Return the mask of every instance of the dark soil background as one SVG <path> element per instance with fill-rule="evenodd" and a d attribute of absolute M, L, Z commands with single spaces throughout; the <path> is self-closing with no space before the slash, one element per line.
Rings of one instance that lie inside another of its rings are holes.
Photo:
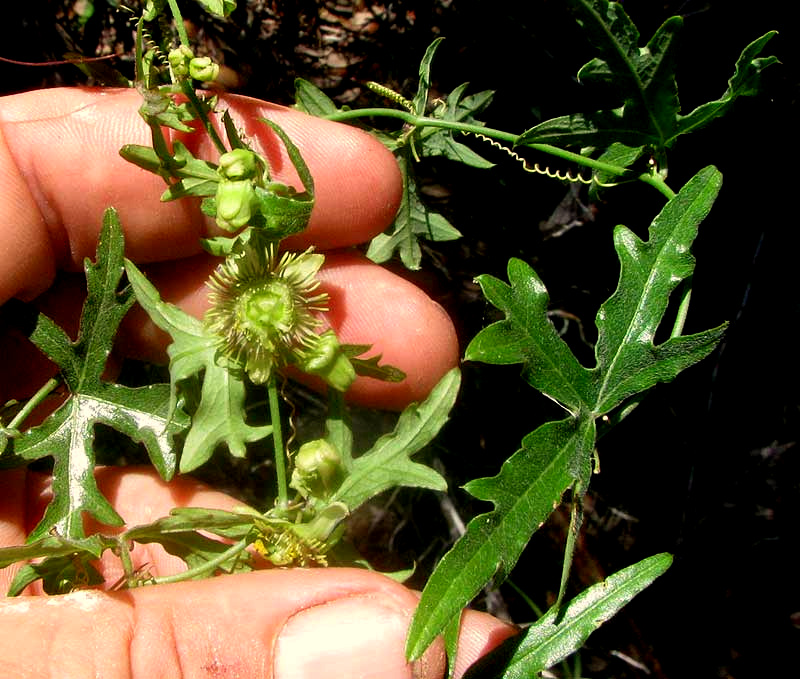
<path fill-rule="evenodd" d="M 697 268 L 687 333 L 731 321 L 730 330 L 717 352 L 670 384 L 658 387 L 626 422 L 599 442 L 602 472 L 592 480 L 584 531 L 573 576 L 576 591 L 650 554 L 667 550 L 677 557 L 671 570 L 592 637 L 581 654 L 581 677 L 646 678 L 728 677 L 738 679 L 796 675 L 800 625 L 800 593 L 795 545 L 800 517 L 800 474 L 797 327 L 800 314 L 797 279 L 796 134 L 798 75 L 796 24 L 780 0 L 663 2 L 624 2 L 645 40 L 671 14 L 684 14 L 685 25 L 678 77 L 684 112 L 721 95 L 742 47 L 770 29 L 781 31 L 767 49 L 784 63 L 767 70 L 762 97 L 740 101 L 728 117 L 680 141 L 670 157 L 670 186 L 677 188 L 702 167 L 715 163 L 725 176 L 722 192 L 696 243 Z M 224 82 L 230 90 L 290 104 L 297 75 L 314 81 L 340 102 L 355 106 L 380 102 L 363 84 L 374 79 L 408 95 L 414 93 L 419 60 L 434 36 L 447 37 L 433 66 L 434 90 L 444 94 L 468 79 L 471 92 L 494 88 L 497 97 L 482 119 L 490 126 L 518 132 L 553 116 L 599 105 L 573 76 L 593 55 L 559 1 L 491 2 L 480 0 L 296 0 L 241 0 L 230 21 L 209 20 L 191 1 L 182 3 L 199 49 L 225 64 Z M 643 235 L 662 200 L 645 186 L 622 187 L 584 213 L 568 200 L 579 225 L 556 237 L 542 228 L 571 189 L 557 182 L 525 174 L 507 157 L 476 147 L 499 164 L 490 171 L 468 171 L 442 161 L 420 169 L 428 196 L 465 236 L 461 241 L 428 247 L 419 281 L 451 312 L 464 344 L 495 316 L 472 281 L 481 272 L 503 277 L 509 256 L 521 257 L 536 267 L 550 291 L 553 308 L 581 321 L 590 343 L 596 308 L 615 288 L 619 266 L 611 242 L 611 228 L 621 222 Z M 447 548 L 455 515 L 465 520 L 488 507 L 471 502 L 457 487 L 471 478 L 495 474 L 526 433 L 559 411 L 519 380 L 518 369 L 465 365 L 465 387 L 451 422 L 430 457 L 452 481 L 448 498 L 407 491 L 387 497 L 362 516 L 378 564 L 396 568 L 418 560 L 420 582 Z M 121 55 L 113 64 L 131 78 L 133 33 L 125 14 L 98 0 L 93 15 L 82 23 L 83 3 L 63 0 L 29 0 L 4 7 L 0 57 L 37 62 L 62 58 L 66 52 Z M 566 518 L 559 513 L 534 538 L 510 579 L 542 608 L 557 589 Z M 74 66 L 26 67 L 0 63 L 3 94 L 50 86 L 97 84 Z M 507 585 L 478 603 L 522 623 L 535 617 L 514 589 Z M 573 320 L 567 335 L 588 364 L 592 360 Z"/>

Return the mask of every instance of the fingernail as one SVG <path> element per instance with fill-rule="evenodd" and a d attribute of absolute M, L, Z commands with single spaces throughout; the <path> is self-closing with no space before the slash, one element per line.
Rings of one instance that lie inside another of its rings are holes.
<path fill-rule="evenodd" d="M 405 640 L 410 618 L 410 611 L 401 610 L 377 595 L 365 594 L 336 600 L 310 608 L 296 614 L 287 621 L 277 640 L 274 658 L 274 679 L 340 679 L 347 677 L 394 679 L 412 679 L 416 674 L 413 666 L 404 657 Z"/>

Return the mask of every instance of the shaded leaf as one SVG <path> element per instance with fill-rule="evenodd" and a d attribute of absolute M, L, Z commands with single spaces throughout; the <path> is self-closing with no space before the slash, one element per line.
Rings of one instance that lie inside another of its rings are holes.
<path fill-rule="evenodd" d="M 757 58 L 766 45 L 778 32 L 770 31 L 751 43 L 744 49 L 736 63 L 734 74 L 728 82 L 728 87 L 723 95 L 719 99 L 700 106 L 687 115 L 678 117 L 678 122 L 673 136 L 691 132 L 704 126 L 716 118 L 725 114 L 739 96 L 755 96 L 759 90 L 761 73 L 766 67 L 779 62 L 777 58 L 773 56 L 762 58 Z"/>
<path fill-rule="evenodd" d="M 341 457 L 341 464 L 348 475 L 353 468 L 353 436 L 352 425 L 349 411 L 347 407 L 343 393 L 334 389 L 328 389 L 328 409 L 325 426 L 325 440 L 332 445 Z"/>
<path fill-rule="evenodd" d="M 6 596 L 17 596 L 29 585 L 42 578 L 44 590 L 49 594 L 59 594 L 70 590 L 77 584 L 82 582 L 88 585 L 98 584 L 103 581 L 90 562 L 100 558 L 105 549 L 114 549 L 118 544 L 116 538 L 95 534 L 88 537 L 75 540 L 55 535 L 49 535 L 24 545 L 0 548 L 0 569 L 21 561 L 28 561 L 32 559 L 42 559 L 38 563 L 25 565 L 18 571 L 10 585 Z"/>
<path fill-rule="evenodd" d="M 599 156 L 598 161 L 612 165 L 621 168 L 628 168 L 644 155 L 645 151 L 645 146 L 631 146 L 615 141 Z M 595 171 L 594 177 L 595 181 L 590 188 L 590 197 L 596 194 L 601 187 L 605 184 L 613 184 L 619 180 L 618 176 L 601 171 Z"/>
<path fill-rule="evenodd" d="M 169 516 L 160 518 L 148 524 L 135 526 L 126 531 L 124 535 L 126 540 L 141 542 L 152 541 L 153 536 L 201 530 L 227 538 L 237 540 L 242 538 L 252 529 L 254 518 L 260 518 L 261 514 L 252 512 L 243 507 L 241 511 L 232 511 L 213 508 L 193 507 L 175 507 L 170 512 Z"/>
<path fill-rule="evenodd" d="M 444 38 L 436 38 L 428 47 L 419 66 L 419 76 L 418 89 L 412 101 L 412 108 L 415 115 L 420 116 L 424 115 L 427 107 L 428 97 L 431 84 L 430 77 L 431 65 L 437 49 Z"/>
<path fill-rule="evenodd" d="M 413 270 L 419 269 L 422 255 L 418 239 L 434 241 L 446 241 L 458 239 L 461 235 L 441 214 L 429 211 L 420 197 L 415 179 L 405 158 L 399 158 L 398 161 L 403 177 L 404 190 L 401 204 L 390 233 L 379 234 L 371 242 L 367 252 L 368 258 L 377 263 L 382 263 L 390 259 L 396 250 L 399 253 L 401 260 L 406 267 Z"/>
<path fill-rule="evenodd" d="M 9 587 L 8 596 L 17 596 L 29 585 L 41 579 L 44 592 L 50 595 L 66 594 L 72 591 L 77 587 L 92 587 L 103 583 L 104 579 L 91 562 L 93 558 L 85 553 L 79 553 L 71 556 L 56 556 L 48 557 L 40 562 L 25 564 L 18 571 Z"/>
<path fill-rule="evenodd" d="M 775 32 L 768 33 L 746 47 L 737 62 L 735 72 L 726 91 L 720 99 L 700 106 L 687 116 L 681 116 L 675 73 L 675 58 L 678 34 L 682 25 L 682 18 L 674 15 L 662 25 L 645 46 L 639 47 L 639 33 L 626 14 L 621 3 L 604 0 L 568 0 L 576 19 L 601 55 L 579 69 L 578 77 L 584 83 L 602 87 L 617 99 L 616 108 L 602 111 L 577 113 L 548 120 L 524 132 L 517 140 L 517 145 L 541 144 L 604 147 L 616 142 L 632 147 L 645 146 L 651 149 L 659 165 L 666 167 L 665 151 L 672 146 L 679 136 L 699 128 L 726 112 L 737 97 L 754 95 L 758 92 L 761 71 L 778 61 L 775 57 L 757 57 Z"/>
<path fill-rule="evenodd" d="M 487 160 L 467 146 L 454 138 L 454 132 L 443 128 L 429 127 L 418 133 L 420 155 L 424 157 L 440 156 L 480 169 L 492 168 L 495 164 Z M 474 117 L 486 108 L 491 102 L 494 93 L 488 90 L 465 97 L 463 95 L 468 83 L 464 83 L 449 94 L 446 101 L 437 106 L 432 113 L 432 118 L 475 125 L 484 125 Z"/>
<path fill-rule="evenodd" d="M 639 33 L 620 3 L 603 0 L 570 0 L 570 6 L 588 38 L 601 54 L 579 70 L 580 81 L 603 85 L 619 97 L 620 110 L 566 116 L 542 123 L 522 134 L 517 144 L 548 143 L 559 145 L 608 145 L 614 141 L 633 146 L 646 145 L 660 150 L 666 146 L 679 109 L 677 86 L 674 77 L 676 38 L 682 25 L 682 17 L 672 16 L 660 27 L 644 48 L 639 46 Z"/>
<path fill-rule="evenodd" d="M 342 353 L 347 357 L 355 370 L 357 375 L 377 379 L 388 382 L 401 382 L 406 378 L 406 374 L 397 367 L 387 364 L 380 364 L 382 355 L 378 354 L 369 358 L 357 358 L 371 349 L 371 345 L 358 345 L 346 344 L 341 346 Z"/>

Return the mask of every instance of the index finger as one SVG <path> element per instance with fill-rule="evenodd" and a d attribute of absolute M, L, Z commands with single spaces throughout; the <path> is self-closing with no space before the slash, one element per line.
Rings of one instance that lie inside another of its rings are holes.
<path fill-rule="evenodd" d="M 117 152 L 126 143 L 150 144 L 150 131 L 137 112 L 142 98 L 133 90 L 58 89 L 31 92 L 0 99 L 0 184 L 4 189 L 4 202 L 0 209 L 0 303 L 13 296 L 33 298 L 50 286 L 57 269 L 79 270 L 84 257 L 93 255 L 104 209 L 115 206 L 126 233 L 128 256 L 139 262 L 164 261 L 188 256 L 199 252 L 198 238 L 214 233 L 212 223 L 200 213 L 197 199 L 161 204 L 158 198 L 166 187 L 162 179 L 123 160 Z M 231 95 L 221 99 L 220 108 L 228 107 L 238 126 L 270 163 L 274 179 L 300 188 L 300 183 L 280 141 L 258 118 L 266 116 L 279 124 L 298 147 L 316 182 L 316 203 L 308 229 L 290 244 L 298 248 L 313 243 L 320 249 L 343 247 L 367 240 L 389 225 L 399 204 L 402 184 L 395 160 L 381 144 L 363 132 L 260 101 Z M 198 157 L 214 158 L 209 141 L 200 134 L 180 137 Z"/>

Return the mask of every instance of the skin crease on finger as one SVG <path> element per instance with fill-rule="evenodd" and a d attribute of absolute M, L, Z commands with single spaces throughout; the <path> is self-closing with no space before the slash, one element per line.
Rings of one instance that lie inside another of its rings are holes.
<path fill-rule="evenodd" d="M 196 202 L 158 204 L 164 181 L 122 160 L 116 152 L 123 142 L 149 143 L 149 132 L 137 113 L 139 93 L 127 90 L 66 90 L 33 92 L 0 99 L 0 129 L 5 136 L 6 163 L 0 157 L 0 177 L 14 197 L 0 212 L 0 301 L 11 295 L 29 297 L 43 290 L 53 278 L 55 268 L 77 269 L 85 256 L 93 254 L 102 211 L 106 205 L 116 205 L 126 232 L 128 256 L 139 262 L 166 260 L 198 252 L 197 237 L 215 231 L 199 214 Z M 301 149 L 315 178 L 317 202 L 308 231 L 287 241 L 293 248 L 304 248 L 313 240 L 320 249 L 345 246 L 371 238 L 390 222 L 399 203 L 401 184 L 394 159 L 381 145 L 360 131 L 252 100 L 229 98 L 235 116 L 254 143 L 263 147 L 277 179 L 300 185 L 280 143 L 256 117 L 266 115 L 280 123 Z M 458 361 L 456 339 L 452 324 L 442 310 L 414 287 L 384 271 L 365 266 L 328 267 L 321 276 L 344 305 L 333 312 L 331 322 L 344 342 L 375 345 L 374 353 L 383 353 L 385 361 L 403 369 L 409 377 L 403 384 L 387 385 L 360 378 L 348 395 L 357 402 L 395 409 L 423 398 L 443 374 Z M 181 260 L 151 270 L 166 299 L 180 304 L 199 315 L 205 308 L 204 278 L 211 269 L 210 260 L 200 255 L 199 259 Z M 130 321 L 124 328 L 136 357 L 163 361 L 164 336 L 149 325 L 138 335 Z M 78 316 L 80 300 L 54 289 L 49 306 L 61 312 L 61 323 Z M 200 155 L 213 156 L 211 150 L 195 139 L 182 139 Z M 156 339 L 156 350 L 146 344 L 146 338 Z M 13 250 L 15 257 L 1 256 Z"/>
<path fill-rule="evenodd" d="M 417 601 L 414 593 L 377 573 L 354 569 L 279 569 L 110 593 L 84 591 L 62 596 L 0 601 L 0 628 L 13 631 L 0 635 L 0 666 L 5 665 L 6 675 L 21 679 L 48 676 L 77 678 L 226 677 L 285 679 L 360 677 L 364 679 L 443 679 L 445 654 L 438 640 L 419 662 L 409 665 L 403 655 L 406 630 Z M 514 629 L 480 613 L 466 612 L 462 624 L 470 633 L 460 635 L 460 655 L 456 677 L 472 662 L 515 633 Z"/>

